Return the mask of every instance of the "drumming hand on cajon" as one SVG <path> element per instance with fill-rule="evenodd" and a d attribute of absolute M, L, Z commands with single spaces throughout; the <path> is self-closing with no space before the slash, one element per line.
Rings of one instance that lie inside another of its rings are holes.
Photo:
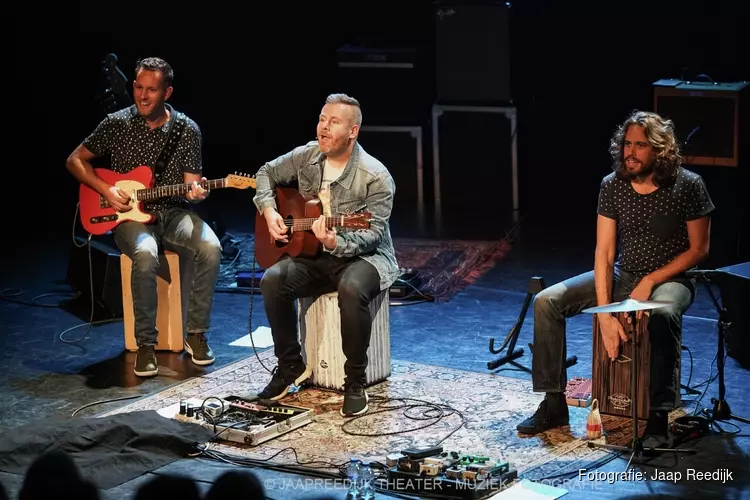
<path fill-rule="evenodd" d="M 609 314 L 598 314 L 598 319 L 604 345 L 610 359 L 613 360 L 617 359 L 619 354 L 620 339 L 622 342 L 626 342 L 630 339 L 625 332 L 623 327 L 616 317 Z"/>

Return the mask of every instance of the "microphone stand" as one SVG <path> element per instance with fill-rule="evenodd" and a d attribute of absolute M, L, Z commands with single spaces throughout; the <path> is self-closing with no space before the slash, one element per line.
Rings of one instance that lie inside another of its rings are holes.
<path fill-rule="evenodd" d="M 718 339 L 717 362 L 719 381 L 719 398 L 711 398 L 713 409 L 704 408 L 702 412 L 709 417 L 709 423 L 713 423 L 717 420 L 726 421 L 732 419 L 745 423 L 750 424 L 749 419 L 732 414 L 730 407 L 725 398 L 724 362 L 725 352 L 724 350 L 726 334 L 731 324 L 727 315 L 727 310 L 721 305 L 710 287 L 710 279 L 704 275 L 698 275 L 699 279 L 702 281 L 710 296 L 719 315 L 718 328 Z"/>

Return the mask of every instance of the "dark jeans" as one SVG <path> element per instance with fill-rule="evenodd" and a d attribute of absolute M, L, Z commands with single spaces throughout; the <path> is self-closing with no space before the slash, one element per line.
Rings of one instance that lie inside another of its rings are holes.
<path fill-rule="evenodd" d="M 159 266 L 158 254 L 165 249 L 179 253 L 181 262 L 192 263 L 191 272 L 184 275 L 193 277 L 189 289 L 189 298 L 185 331 L 189 333 L 205 333 L 209 329 L 213 298 L 221 262 L 221 247 L 220 242 L 210 226 L 201 220 L 199 216 L 190 210 L 176 208 L 159 213 L 155 224 L 144 224 L 132 221 L 122 223 L 114 230 L 114 237 L 120 251 L 132 259 L 132 272 L 131 277 L 134 314 L 134 328 L 136 341 L 139 347 L 143 345 L 156 345 L 158 333 L 156 328 L 157 302 L 157 273 Z"/>
<path fill-rule="evenodd" d="M 567 383 L 566 358 L 566 318 L 579 314 L 583 310 L 597 305 L 594 272 L 590 271 L 570 278 L 545 289 L 536 296 L 534 302 L 534 344 L 532 364 L 532 376 L 533 390 L 537 392 L 564 392 Z M 648 326 L 651 343 L 650 404 L 652 409 L 671 410 L 678 399 L 680 388 L 680 363 L 682 316 L 695 299 L 695 287 L 691 281 L 667 281 L 654 288 L 650 300 L 674 302 L 674 305 L 651 310 Z M 635 276 L 623 271 L 615 271 L 611 302 L 619 302 L 627 298 L 638 282 Z"/>
<path fill-rule="evenodd" d="M 338 290 L 338 300 L 341 316 L 342 349 L 346 359 L 344 367 L 346 383 L 357 382 L 364 384 L 372 321 L 369 304 L 380 292 L 380 279 L 376 268 L 366 261 L 359 258 L 338 258 L 324 252 L 319 258 L 285 258 L 265 271 L 260 283 L 267 317 L 272 331 L 275 352 L 282 374 L 285 367 L 302 363 L 301 348 L 298 338 L 295 304 L 297 298 L 314 296 Z"/>

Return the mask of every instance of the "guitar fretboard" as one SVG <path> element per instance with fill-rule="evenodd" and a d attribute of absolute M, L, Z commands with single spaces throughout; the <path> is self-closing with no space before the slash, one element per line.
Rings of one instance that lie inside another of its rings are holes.
<path fill-rule="evenodd" d="M 192 184 L 179 184 L 175 185 L 171 185 L 145 189 L 140 189 L 135 192 L 137 199 L 143 201 L 148 201 L 170 196 L 184 196 L 191 188 Z M 225 187 L 225 179 L 208 180 L 205 184 L 200 184 L 206 189 L 213 189 Z"/>
<path fill-rule="evenodd" d="M 312 224 L 318 219 L 314 218 L 297 218 L 299 219 L 286 220 L 285 225 L 292 228 L 295 231 L 312 230 Z M 338 216 L 340 217 L 325 217 L 325 224 L 326 228 L 330 229 L 334 227 L 344 227 L 348 226 L 346 218 Z"/>

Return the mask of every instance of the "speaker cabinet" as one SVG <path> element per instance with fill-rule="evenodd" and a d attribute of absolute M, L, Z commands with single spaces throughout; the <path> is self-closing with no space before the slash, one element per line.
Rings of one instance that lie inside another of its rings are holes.
<path fill-rule="evenodd" d="M 89 321 L 91 313 L 91 297 L 93 288 L 94 320 L 99 320 L 119 318 L 123 317 L 121 276 L 120 267 L 120 252 L 113 243 L 109 244 L 76 236 L 75 244 L 72 248 L 69 257 L 66 280 L 71 287 L 80 294 L 78 298 L 65 305 L 65 309 L 74 314 L 83 320 Z"/>
<path fill-rule="evenodd" d="M 433 8 L 435 27 L 435 52 L 436 90 L 438 102 L 446 104 L 508 104 L 511 100 L 510 75 L 510 39 L 509 32 L 510 4 L 506 2 L 460 2 L 454 1 L 435 1 Z"/>
<path fill-rule="evenodd" d="M 682 147 L 686 165 L 698 165 L 722 167 L 737 167 L 746 151 L 750 132 L 744 129 L 748 126 L 748 82 L 728 83 L 700 82 L 685 82 L 678 80 L 660 80 L 654 83 L 654 110 L 661 115 L 674 121 L 677 138 Z"/>
<path fill-rule="evenodd" d="M 727 355 L 737 360 L 743 368 L 750 369 L 750 311 L 747 306 L 748 297 L 750 297 L 750 261 L 718 269 L 727 273 L 713 279 L 714 283 L 718 283 L 721 299 L 721 305 L 725 308 L 730 325 L 727 330 L 725 339 Z"/>
<path fill-rule="evenodd" d="M 341 92 L 357 99 L 361 105 L 364 124 L 373 125 L 404 126 L 420 124 L 425 121 L 426 113 L 418 88 L 418 68 L 419 64 L 417 49 L 408 47 L 403 48 L 393 47 L 378 48 L 346 45 L 336 50 L 336 92 Z"/>

